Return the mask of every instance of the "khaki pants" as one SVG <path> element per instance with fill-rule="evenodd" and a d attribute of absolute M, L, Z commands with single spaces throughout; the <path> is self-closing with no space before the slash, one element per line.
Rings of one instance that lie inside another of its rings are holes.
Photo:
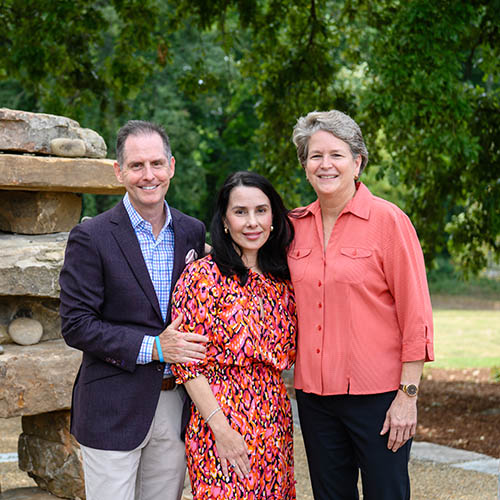
<path fill-rule="evenodd" d="M 177 388 L 170 391 L 161 391 L 159 401 L 151 427 L 145 439 L 136 449 L 129 451 L 102 450 L 81 446 L 84 470 L 86 495 L 87 500 L 180 500 L 184 484 L 186 465 L 184 444 L 180 438 L 180 426 L 183 403 L 185 392 Z"/>

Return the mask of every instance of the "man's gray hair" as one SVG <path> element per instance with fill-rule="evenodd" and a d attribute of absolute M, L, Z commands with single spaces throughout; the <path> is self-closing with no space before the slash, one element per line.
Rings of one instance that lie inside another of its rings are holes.
<path fill-rule="evenodd" d="M 168 135 L 167 134 L 162 127 L 154 123 L 140 120 L 130 120 L 123 126 L 118 131 L 116 143 L 116 160 L 122 170 L 124 162 L 124 150 L 126 139 L 131 135 L 135 136 L 142 135 L 149 135 L 157 133 L 161 138 L 163 142 L 165 155 L 169 163 L 170 163 L 172 156 Z"/>
<path fill-rule="evenodd" d="M 297 154 L 299 161 L 304 168 L 307 162 L 309 139 L 314 133 L 320 130 L 328 131 L 348 144 L 351 152 L 354 157 L 361 155 L 362 159 L 359 174 L 360 176 L 368 161 L 368 152 L 360 129 L 356 122 L 347 115 L 337 110 L 332 110 L 324 112 L 316 111 L 311 112 L 305 116 L 298 119 L 293 131 L 292 139 L 297 149 Z"/>

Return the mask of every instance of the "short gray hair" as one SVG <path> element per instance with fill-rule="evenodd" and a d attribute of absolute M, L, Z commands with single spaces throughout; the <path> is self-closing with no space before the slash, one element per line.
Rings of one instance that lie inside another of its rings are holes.
<path fill-rule="evenodd" d="M 172 156 L 169 139 L 167 134 L 161 126 L 154 123 L 140 120 L 130 120 L 123 126 L 118 131 L 116 143 L 116 152 L 117 162 L 121 168 L 123 167 L 124 157 L 124 151 L 126 139 L 131 135 L 135 136 L 144 135 L 158 134 L 161 138 L 163 142 L 165 155 L 169 163 L 170 163 Z"/>
<path fill-rule="evenodd" d="M 293 131 L 292 139 L 297 149 L 297 155 L 300 163 L 304 167 L 307 161 L 309 140 L 314 133 L 320 130 L 328 131 L 348 144 L 351 152 L 354 157 L 361 155 L 362 159 L 359 176 L 368 163 L 368 152 L 360 128 L 354 120 L 347 115 L 337 110 L 331 110 L 326 112 L 314 111 L 298 119 Z"/>

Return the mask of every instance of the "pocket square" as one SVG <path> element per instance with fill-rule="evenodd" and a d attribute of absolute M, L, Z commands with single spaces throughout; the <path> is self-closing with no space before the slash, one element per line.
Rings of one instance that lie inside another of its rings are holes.
<path fill-rule="evenodd" d="M 190 249 L 187 253 L 185 257 L 185 263 L 186 265 L 192 262 L 198 258 L 197 252 L 193 249 Z"/>

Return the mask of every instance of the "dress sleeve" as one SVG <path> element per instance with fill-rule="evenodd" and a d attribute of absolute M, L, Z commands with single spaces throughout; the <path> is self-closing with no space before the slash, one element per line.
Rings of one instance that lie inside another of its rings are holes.
<path fill-rule="evenodd" d="M 194 262 L 184 270 L 175 287 L 172 297 L 172 320 L 183 313 L 183 323 L 179 326 L 180 331 L 210 336 L 214 318 L 213 310 L 215 305 L 213 293 L 214 282 L 210 267 L 205 261 L 199 260 Z M 171 364 L 171 369 L 176 378 L 177 383 L 183 383 L 188 380 L 202 375 L 207 361 Z"/>
<path fill-rule="evenodd" d="M 400 212 L 396 216 L 390 235 L 387 240 L 384 262 L 385 272 L 389 288 L 394 298 L 398 321 L 402 334 L 402 353 L 401 361 L 405 362 L 421 360 L 428 361 L 434 360 L 433 343 L 433 325 L 432 310 L 426 275 L 425 266 L 422 250 L 415 230 L 406 214 Z"/>

